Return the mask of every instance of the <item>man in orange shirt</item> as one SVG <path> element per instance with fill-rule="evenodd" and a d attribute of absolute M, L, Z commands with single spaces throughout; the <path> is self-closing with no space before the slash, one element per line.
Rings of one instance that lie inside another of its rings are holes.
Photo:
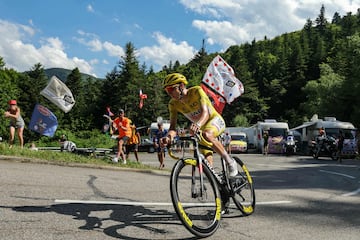
<path fill-rule="evenodd" d="M 133 151 L 137 162 L 139 162 L 138 153 L 138 146 L 140 142 L 141 137 L 139 132 L 137 129 L 135 124 L 130 120 L 131 136 L 126 144 L 125 148 L 126 150 L 126 159 L 130 158 L 129 157 L 130 152 Z"/>
<path fill-rule="evenodd" d="M 124 116 L 124 111 L 125 110 L 121 109 L 118 112 L 118 117 L 113 120 L 112 126 L 116 129 L 118 129 L 119 135 L 117 139 L 118 141 L 117 147 L 118 145 L 118 151 L 116 157 L 113 158 L 113 162 L 116 163 L 118 162 L 120 155 L 122 159 L 124 164 L 126 164 L 126 159 L 125 154 L 123 148 L 124 146 L 131 136 L 131 130 L 130 123 L 132 121 Z"/>

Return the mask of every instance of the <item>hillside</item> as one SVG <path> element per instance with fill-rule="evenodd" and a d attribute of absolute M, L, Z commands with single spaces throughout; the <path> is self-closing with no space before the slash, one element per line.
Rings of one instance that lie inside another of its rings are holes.
<path fill-rule="evenodd" d="M 60 68 L 48 68 L 50 69 L 45 69 L 45 73 L 48 77 L 49 78 L 53 77 L 51 76 L 56 76 L 61 80 L 65 82 L 67 78 L 67 77 L 72 71 L 72 70 Z M 82 73 L 81 73 L 83 81 L 84 80 L 91 78 L 98 79 L 88 74 Z"/>

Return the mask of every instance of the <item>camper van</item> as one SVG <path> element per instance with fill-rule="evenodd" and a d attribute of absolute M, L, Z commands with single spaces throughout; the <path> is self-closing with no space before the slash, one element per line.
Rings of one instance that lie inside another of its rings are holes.
<path fill-rule="evenodd" d="M 284 122 L 278 122 L 274 119 L 265 119 L 264 122 L 260 121 L 252 127 L 255 129 L 256 143 L 256 148 L 258 152 L 263 152 L 264 141 L 263 137 L 264 131 L 268 131 L 269 136 L 268 143 L 268 153 L 283 153 L 283 142 L 289 131 L 289 128 L 288 123 Z"/>
<path fill-rule="evenodd" d="M 309 122 L 304 122 L 303 124 L 292 129 L 300 132 L 302 141 L 303 152 L 309 153 L 308 147 L 312 140 L 314 140 L 319 133 L 319 129 L 324 128 L 326 136 L 331 136 L 337 139 L 340 131 L 341 129 L 345 137 L 343 149 L 343 154 L 349 156 L 355 156 L 357 150 L 356 147 L 356 141 L 355 136 L 356 130 L 353 124 L 349 122 L 345 122 L 339 121 L 334 117 L 326 117 L 323 119 L 319 119 L 315 114 Z"/>

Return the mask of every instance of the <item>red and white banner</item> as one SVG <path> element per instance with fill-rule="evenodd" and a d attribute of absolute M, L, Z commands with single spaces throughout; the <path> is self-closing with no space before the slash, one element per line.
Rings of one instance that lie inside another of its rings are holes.
<path fill-rule="evenodd" d="M 231 66 L 226 63 L 224 59 L 223 59 L 218 54 L 212 61 L 209 65 L 205 74 L 201 82 L 213 90 L 216 93 L 223 97 L 228 104 L 229 104 L 244 93 L 244 87 L 240 80 L 237 79 Z"/>

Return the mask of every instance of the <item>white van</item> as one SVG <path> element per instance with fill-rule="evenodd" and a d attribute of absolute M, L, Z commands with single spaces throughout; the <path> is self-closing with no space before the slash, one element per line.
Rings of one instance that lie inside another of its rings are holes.
<path fill-rule="evenodd" d="M 272 119 L 266 119 L 262 122 L 260 121 L 252 127 L 256 128 L 255 129 L 256 139 L 256 147 L 258 151 L 259 152 L 263 152 L 264 141 L 263 137 L 264 131 L 268 131 L 269 135 L 268 144 L 268 153 L 283 153 L 283 141 L 284 139 L 287 135 L 289 131 L 289 127 L 287 122 L 277 122 L 276 120 Z"/>

